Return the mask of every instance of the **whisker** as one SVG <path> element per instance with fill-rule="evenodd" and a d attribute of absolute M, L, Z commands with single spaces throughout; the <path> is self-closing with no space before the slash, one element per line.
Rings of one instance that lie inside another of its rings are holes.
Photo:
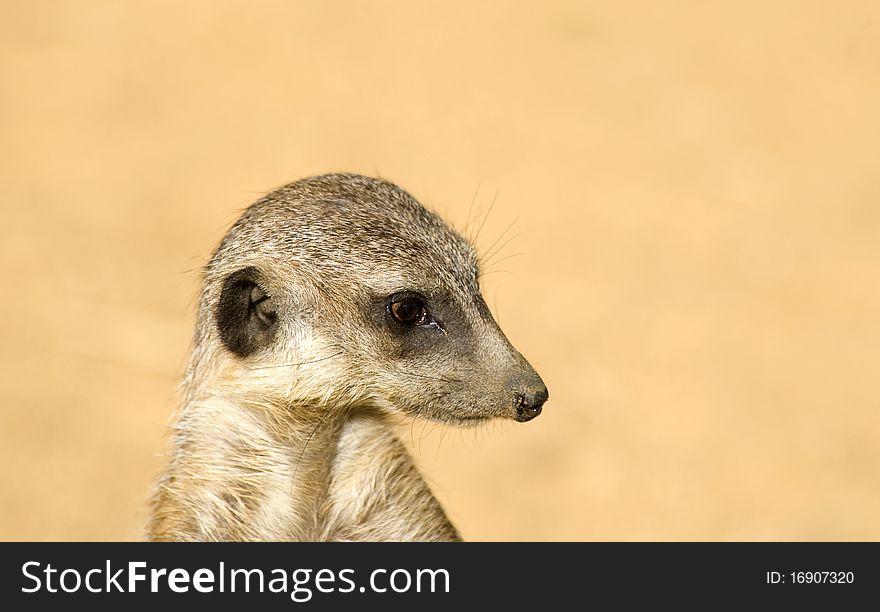
<path fill-rule="evenodd" d="M 493 298 L 493 302 L 495 315 L 499 323 L 501 323 L 501 317 L 500 312 L 498 306 L 498 293 L 500 289 L 500 286 L 495 288 Z"/>
<path fill-rule="evenodd" d="M 479 181 L 471 201 L 468 211 L 467 217 L 465 222 L 464 231 L 464 235 L 469 237 L 470 226 L 472 219 L 472 215 L 474 211 L 474 205 L 476 201 L 482 182 L 482 176 Z"/>
<path fill-rule="evenodd" d="M 296 478 L 299 466 L 301 463 L 307 448 L 311 440 L 321 426 L 333 411 L 328 409 L 323 416 L 322 416 L 317 424 L 308 437 L 299 455 L 294 471 L 291 483 L 291 488 L 290 492 L 292 497 L 296 484 Z"/>
<path fill-rule="evenodd" d="M 488 255 L 483 259 L 483 263 L 485 267 L 489 267 L 493 265 L 497 264 L 497 260 L 493 262 L 493 258 L 502 253 L 504 248 L 511 242 L 517 238 L 521 236 L 522 232 L 517 232 L 506 239 L 505 241 L 492 251 L 492 253 Z"/>
<path fill-rule="evenodd" d="M 444 437 L 449 429 L 445 427 L 440 429 L 440 439 L 436 449 L 435 457 L 435 461 L 439 461 L 440 449 L 444 441 Z"/>
<path fill-rule="evenodd" d="M 516 257 L 524 255 L 524 253 L 522 252 L 518 252 L 503 257 L 497 260 L 492 262 L 492 265 L 497 265 L 503 262 Z"/>
<path fill-rule="evenodd" d="M 464 384 L 464 380 L 447 378 L 440 376 L 431 376 L 419 374 L 412 372 L 404 370 L 400 370 L 400 373 L 406 374 L 412 376 L 432 380 L 438 380 L 443 382 Z"/>
<path fill-rule="evenodd" d="M 410 429 L 410 434 L 411 444 L 414 449 L 415 449 L 416 445 L 415 443 L 414 432 L 415 418 L 411 418 L 410 421 L 411 424 Z"/>
<path fill-rule="evenodd" d="M 520 217 L 516 217 L 511 222 L 493 243 L 486 250 L 486 254 L 485 259 L 489 260 L 494 253 L 495 252 L 495 248 L 498 244 L 513 227 L 518 221 Z M 505 245 L 503 245 L 497 249 L 500 250 Z"/>
<path fill-rule="evenodd" d="M 507 274 L 516 275 L 513 271 L 509 270 L 490 270 L 490 271 L 482 273 L 481 272 L 481 277 L 482 277 L 493 274 L 498 274 L 502 273 Z"/>
<path fill-rule="evenodd" d="M 473 239 L 473 242 L 476 243 L 483 228 L 488 218 L 491 213 L 500 193 L 500 190 L 497 190 L 492 200 L 477 230 L 476 234 Z"/>
<path fill-rule="evenodd" d="M 344 351 L 339 351 L 331 355 L 303 362 L 283 364 L 278 365 L 249 367 L 252 370 L 258 370 L 279 368 L 286 367 L 294 367 L 316 363 L 330 359 L 342 355 Z"/>

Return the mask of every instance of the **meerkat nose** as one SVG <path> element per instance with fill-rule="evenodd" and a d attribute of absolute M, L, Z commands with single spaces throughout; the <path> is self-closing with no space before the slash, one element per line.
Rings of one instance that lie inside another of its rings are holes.
<path fill-rule="evenodd" d="M 515 394 L 514 402 L 516 413 L 515 420 L 519 422 L 526 422 L 536 417 L 541 414 L 543 405 L 547 400 L 549 396 L 548 391 L 545 385 L 541 384 L 527 388 Z"/>

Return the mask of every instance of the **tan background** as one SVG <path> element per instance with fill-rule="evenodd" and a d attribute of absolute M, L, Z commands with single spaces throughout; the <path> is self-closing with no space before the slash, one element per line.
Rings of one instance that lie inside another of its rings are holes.
<path fill-rule="evenodd" d="M 346 170 L 390 177 L 459 226 L 499 194 L 479 241 L 484 250 L 514 221 L 504 260 L 486 277 L 485 292 L 508 335 L 543 375 L 552 393 L 544 415 L 529 425 L 503 424 L 465 433 L 415 425 L 415 455 L 466 538 L 476 539 L 880 539 L 880 8 L 878 2 L 314 2 L 95 2 L 3 2 L 0 6 L 0 247 L 3 269 L 0 331 L 0 539 L 128 539 L 140 537 L 146 493 L 163 462 L 166 429 L 193 322 L 198 269 L 241 208 L 272 187 L 309 174 Z"/>

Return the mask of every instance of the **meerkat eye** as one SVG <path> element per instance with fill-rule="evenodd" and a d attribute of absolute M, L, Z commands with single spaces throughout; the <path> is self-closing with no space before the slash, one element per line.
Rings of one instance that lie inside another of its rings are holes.
<path fill-rule="evenodd" d="M 422 324 L 429 314 L 424 303 L 417 298 L 409 297 L 405 297 L 397 301 L 393 301 L 390 305 L 390 309 L 393 317 L 400 323 L 413 326 Z"/>
<path fill-rule="evenodd" d="M 392 317 L 397 323 L 410 327 L 414 327 L 429 326 L 436 323 L 425 302 L 421 297 L 410 294 L 393 295 L 388 305 L 388 311 Z"/>

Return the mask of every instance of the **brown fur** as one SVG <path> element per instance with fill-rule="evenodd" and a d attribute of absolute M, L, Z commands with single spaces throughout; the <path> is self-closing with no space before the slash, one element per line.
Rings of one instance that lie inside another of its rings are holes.
<path fill-rule="evenodd" d="M 148 537 L 155 540 L 455 540 L 460 538 L 387 422 L 403 413 L 467 427 L 489 418 L 531 419 L 546 398 L 546 389 L 537 374 L 503 336 L 480 296 L 478 261 L 472 246 L 401 189 L 385 181 L 353 175 L 329 175 L 299 181 L 268 195 L 249 208 L 226 235 L 205 270 L 194 346 L 183 383 L 182 404 L 174 429 L 170 461 L 155 491 Z M 436 325 L 401 326 L 392 316 L 388 299 L 403 292 L 416 292 L 436 315 Z M 231 282 L 246 270 L 240 285 Z M 523 407 L 535 409 L 524 417 Z"/>

